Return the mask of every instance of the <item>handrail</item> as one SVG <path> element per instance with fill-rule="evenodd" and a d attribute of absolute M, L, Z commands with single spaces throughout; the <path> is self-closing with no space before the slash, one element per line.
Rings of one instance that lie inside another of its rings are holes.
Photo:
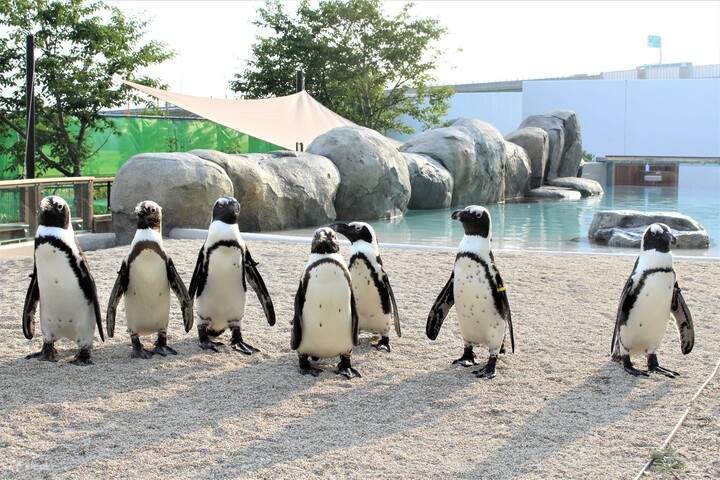
<path fill-rule="evenodd" d="M 68 177 L 46 178 L 27 179 L 7 180 L 0 180 L 0 189 L 11 188 L 19 188 L 37 185 L 46 185 L 65 184 L 70 185 L 86 183 L 93 181 L 97 183 L 105 183 L 114 181 L 114 177 L 101 177 L 84 176 L 80 177 Z"/>

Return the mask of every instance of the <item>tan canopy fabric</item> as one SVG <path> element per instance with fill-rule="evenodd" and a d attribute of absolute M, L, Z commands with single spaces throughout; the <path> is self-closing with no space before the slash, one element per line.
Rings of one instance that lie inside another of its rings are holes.
<path fill-rule="evenodd" d="M 305 91 L 287 96 L 264 99 L 243 100 L 217 99 L 180 94 L 145 86 L 125 80 L 124 83 L 142 92 L 177 106 L 216 123 L 288 149 L 294 150 L 296 142 L 302 142 L 306 148 L 318 136 L 336 127 L 355 125 L 354 123 L 335 113 L 321 104 Z"/>

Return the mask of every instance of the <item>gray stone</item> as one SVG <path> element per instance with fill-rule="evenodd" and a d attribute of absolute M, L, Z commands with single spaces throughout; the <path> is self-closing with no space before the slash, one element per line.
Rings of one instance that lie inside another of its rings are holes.
<path fill-rule="evenodd" d="M 304 152 L 278 151 L 261 154 L 231 155 L 211 150 L 195 150 L 190 153 L 215 163 L 226 171 L 233 183 L 235 195 L 241 206 L 239 222 L 242 231 L 270 231 L 326 224 L 336 219 L 334 201 L 340 182 L 340 176 L 334 164 L 327 158 Z"/>
<path fill-rule="evenodd" d="M 134 156 L 123 165 L 116 175 L 111 194 L 111 208 L 113 215 L 113 226 L 118 244 L 130 243 L 136 229 L 135 205 L 144 200 L 153 200 L 163 208 L 163 231 L 165 235 L 175 227 L 206 228 L 211 220 L 213 204 L 219 196 L 233 195 L 233 185 L 225 171 L 216 164 L 187 153 L 149 153 Z"/>
<path fill-rule="evenodd" d="M 582 197 L 580 193 L 576 190 L 566 188 L 550 186 L 543 186 L 535 189 L 531 189 L 527 194 L 526 197 L 534 199 L 543 200 L 549 199 L 554 200 L 580 200 Z"/>
<path fill-rule="evenodd" d="M 585 178 L 597 181 L 604 189 L 607 182 L 607 162 L 593 161 L 595 162 L 588 162 L 583 164 L 581 169 L 582 171 L 581 178 Z"/>
<path fill-rule="evenodd" d="M 689 216 L 674 212 L 652 212 L 648 213 L 630 210 L 617 210 L 613 211 L 600 211 L 595 213 L 588 234 L 590 241 L 614 247 L 640 248 L 643 233 L 648 226 L 654 223 L 663 223 L 670 227 L 677 240 L 675 248 L 684 249 L 707 249 L 709 245 L 709 236 L 703 226 Z"/>
<path fill-rule="evenodd" d="M 405 212 L 410 201 L 411 187 L 407 164 L 397 148 L 378 132 L 362 127 L 353 126 L 335 128 L 314 139 L 307 149 L 309 153 L 329 158 L 339 171 L 341 181 L 335 200 L 335 208 L 339 219 L 355 220 L 388 218 L 398 216 Z"/>
<path fill-rule="evenodd" d="M 449 127 L 428 130 L 412 138 L 401 147 L 402 152 L 425 154 L 440 162 L 451 174 L 454 181 L 452 205 L 494 203 L 503 200 L 505 187 L 504 168 L 506 143 L 500 133 L 491 125 L 475 119 L 458 119 Z"/>
<path fill-rule="evenodd" d="M 582 140 L 580 124 L 574 111 L 556 111 L 545 115 L 535 115 L 525 118 L 519 128 L 532 127 L 542 128 L 548 133 L 549 141 L 549 149 L 548 160 L 545 172 L 545 179 L 549 180 L 559 177 L 577 177 L 582 155 Z"/>
<path fill-rule="evenodd" d="M 536 188 L 542 186 L 545 171 L 549 154 L 549 137 L 546 131 L 537 127 L 526 127 L 514 131 L 510 133 L 505 137 L 508 142 L 511 142 L 524 148 L 530 160 L 532 175 L 530 182 L 530 188 Z"/>
<path fill-rule="evenodd" d="M 84 251 L 89 251 L 105 249 L 114 247 L 116 244 L 116 237 L 115 233 L 78 233 L 75 237 L 80 248 Z"/>
<path fill-rule="evenodd" d="M 447 208 L 451 205 L 453 185 L 453 178 L 446 168 L 441 164 L 427 155 L 410 153 L 402 153 L 408 166 L 411 184 L 411 196 L 409 204 L 409 209 L 436 209 Z"/>
<path fill-rule="evenodd" d="M 569 177 L 559 177 L 548 181 L 549 185 L 559 187 L 570 188 L 579 191 L 583 197 L 586 197 L 596 195 L 601 195 L 605 192 L 599 182 L 587 178 Z"/>
<path fill-rule="evenodd" d="M 531 170 L 530 161 L 524 148 L 513 143 L 508 142 L 506 147 L 505 184 L 505 198 L 510 199 L 523 197 L 528 192 L 530 188 Z"/>

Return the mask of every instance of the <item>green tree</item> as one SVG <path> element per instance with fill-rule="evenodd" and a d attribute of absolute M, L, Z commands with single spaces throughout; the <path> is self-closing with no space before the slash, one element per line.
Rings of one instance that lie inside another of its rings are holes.
<path fill-rule="evenodd" d="M 244 71 L 235 75 L 229 86 L 247 98 L 261 98 L 295 93 L 295 70 L 304 70 L 307 91 L 329 108 L 356 123 L 384 132 L 391 130 L 412 134 L 412 130 L 400 120 L 403 115 L 415 118 L 427 127 L 439 124 L 448 107 L 448 100 L 453 90 L 447 87 L 433 87 L 435 62 L 441 53 L 436 45 L 445 30 L 436 19 L 411 17 L 412 4 L 406 4 L 396 16 L 390 17 L 383 14 L 381 0 L 321 0 L 315 8 L 306 0 L 300 3 L 295 15 L 287 14 L 279 0 L 274 0 L 259 9 L 255 24 L 271 33 L 258 38 L 252 49 L 252 57 Z"/>
<path fill-rule="evenodd" d="M 113 78 L 134 78 L 137 70 L 170 59 L 173 54 L 161 43 L 143 40 L 147 20 L 125 16 L 118 8 L 108 6 L 100 1 L 68 0 L 0 0 L 0 136 L 17 134 L 21 141 L 7 147 L 0 154 L 13 154 L 18 167 L 23 161 L 25 130 L 25 35 L 35 34 L 36 52 L 36 94 L 37 130 L 36 136 L 37 154 L 36 166 L 38 173 L 54 168 L 65 176 L 79 176 L 84 164 L 102 145 L 91 145 L 89 138 L 94 131 L 106 131 L 108 136 L 115 133 L 114 123 L 99 115 L 101 109 L 121 106 L 131 101 L 141 101 L 128 86 L 119 86 L 113 82 Z M 159 85 L 155 79 L 139 77 L 135 80 L 148 85 Z"/>

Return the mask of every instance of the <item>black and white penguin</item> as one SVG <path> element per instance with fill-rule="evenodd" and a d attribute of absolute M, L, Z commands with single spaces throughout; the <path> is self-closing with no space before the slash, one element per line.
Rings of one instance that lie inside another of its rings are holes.
<path fill-rule="evenodd" d="M 199 253 L 189 290 L 191 298 L 197 298 L 198 328 L 199 341 L 201 348 L 218 352 L 217 346 L 224 344 L 210 339 L 220 335 L 229 327 L 232 333 L 231 346 L 234 350 L 249 355 L 260 350 L 242 341 L 241 322 L 244 317 L 248 282 L 257 295 L 270 326 L 275 324 L 275 313 L 272 301 L 264 282 L 250 253 L 240 234 L 238 223 L 240 204 L 234 197 L 221 197 L 215 202 L 213 210 L 213 219 L 210 225 L 207 238 Z"/>
<path fill-rule="evenodd" d="M 335 231 L 329 228 L 321 228 L 315 231 L 311 249 L 311 254 L 302 275 L 295 298 L 294 314 L 291 337 L 291 348 L 298 352 L 300 370 L 302 374 L 319 375 L 321 369 L 311 366 L 310 357 L 316 359 L 340 356 L 337 373 L 349 379 L 362 376 L 351 365 L 351 353 L 358 340 L 358 319 L 350 274 L 339 251 L 339 244 Z"/>
<path fill-rule="evenodd" d="M 677 282 L 670 248 L 675 242 L 675 238 L 668 226 L 661 223 L 654 223 L 645 230 L 641 244 L 641 252 L 635 263 L 633 270 L 624 287 L 617 313 L 611 348 L 611 354 L 614 361 L 622 362 L 626 372 L 636 376 L 642 375 L 649 376 L 648 372 L 656 372 L 671 378 L 678 377 L 678 373 L 659 366 L 656 351 L 663 339 L 670 314 L 674 317 L 680 337 L 682 354 L 687 354 L 692 351 L 694 344 L 694 328 L 691 315 Z M 643 354 L 647 356 L 647 371 L 636 369 L 631 362 L 631 354 Z"/>
<path fill-rule="evenodd" d="M 27 339 L 33 339 L 35 327 L 34 319 L 38 301 L 40 305 L 40 322 L 43 335 L 42 351 L 26 356 L 45 361 L 56 361 L 55 341 L 64 338 L 75 342 L 79 350 L 71 363 L 78 365 L 92 365 L 91 353 L 96 325 L 100 338 L 104 341 L 100 309 L 95 284 L 84 255 L 76 243 L 68 204 L 60 196 L 48 196 L 41 201 L 34 250 L 34 267 L 23 310 L 23 333 Z"/>
<path fill-rule="evenodd" d="M 363 222 L 339 223 L 331 224 L 332 229 L 348 238 L 351 242 L 350 259 L 348 265 L 351 277 L 358 315 L 360 331 L 381 335 L 380 340 L 372 345 L 379 350 L 390 351 L 389 332 L 393 323 L 397 335 L 401 338 L 401 331 L 399 314 L 394 294 L 387 274 L 384 270 L 374 229 L 368 224 Z"/>
<path fill-rule="evenodd" d="M 108 336 L 112 338 L 114 334 L 116 310 L 122 297 L 125 296 L 125 304 L 127 327 L 132 343 L 131 357 L 147 359 L 156 354 L 163 356 L 168 354 L 177 355 L 176 351 L 167 345 L 167 329 L 170 311 L 170 289 L 174 292 L 181 305 L 185 330 L 187 333 L 193 326 L 193 302 L 172 260 L 164 249 L 161 232 L 162 210 L 156 202 L 144 201 L 136 205 L 137 229 L 129 251 L 122 263 L 110 296 L 106 318 Z M 139 335 L 158 334 L 153 351 L 144 349 Z"/>
<path fill-rule="evenodd" d="M 504 353 L 504 342 L 507 328 L 510 338 L 511 349 L 514 353 L 515 345 L 510 309 L 505 286 L 495 265 L 491 247 L 491 219 L 488 211 L 480 206 L 472 205 L 452 213 L 451 218 L 459 220 L 462 224 L 465 234 L 459 246 L 452 274 L 437 298 L 430 312 L 426 327 L 426 334 L 431 340 L 435 340 L 450 309 L 455 305 L 461 332 L 465 345 L 463 356 L 453 362 L 466 366 L 477 365 L 472 346 L 483 345 L 487 347 L 490 355 L 487 364 L 482 368 L 473 372 L 479 377 L 494 378 L 498 353 Z"/>

